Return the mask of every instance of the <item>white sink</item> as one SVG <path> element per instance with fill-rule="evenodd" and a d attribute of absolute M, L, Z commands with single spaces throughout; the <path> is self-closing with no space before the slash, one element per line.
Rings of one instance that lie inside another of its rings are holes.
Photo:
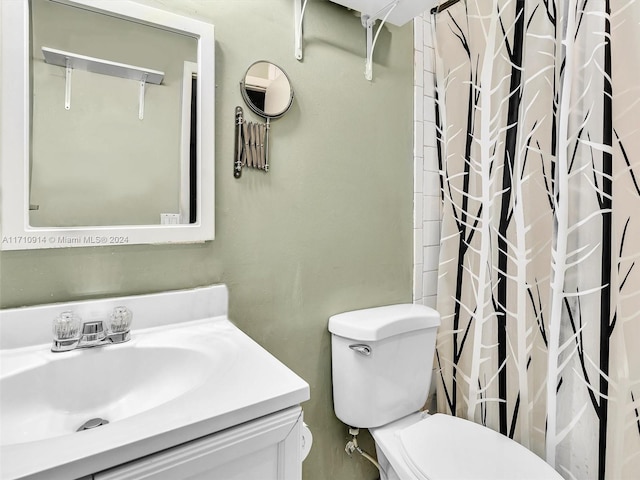
<path fill-rule="evenodd" d="M 0 478 L 8 480 L 23 478 L 52 480 L 78 478 L 175 446 L 296 405 L 309 398 L 309 386 L 301 379 L 232 324 L 226 316 L 227 290 L 223 285 L 193 290 L 5 310 L 0 312 Z M 56 353 L 50 351 L 51 320 L 62 310 L 74 310 L 86 316 L 97 311 L 111 312 L 114 305 L 127 305 L 134 314 L 132 338 L 128 343 Z M 92 418 L 104 418 L 109 424 L 78 432 L 78 428 Z"/>
<path fill-rule="evenodd" d="M 0 380 L 0 444 L 4 445 L 35 441 L 75 433 L 81 425 L 93 418 L 100 418 L 112 423 L 152 409 L 183 395 L 200 385 L 231 361 L 234 353 L 230 345 L 202 351 L 197 344 L 179 346 L 162 345 L 163 335 L 157 331 L 155 337 L 147 335 L 124 344 L 62 353 L 42 351 L 20 352 L 11 359 L 12 365 L 20 364 L 21 368 L 5 375 L 5 359 Z"/>

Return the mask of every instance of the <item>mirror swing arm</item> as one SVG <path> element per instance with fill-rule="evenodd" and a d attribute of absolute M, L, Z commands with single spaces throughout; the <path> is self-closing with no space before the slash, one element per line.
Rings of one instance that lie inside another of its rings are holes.
<path fill-rule="evenodd" d="M 235 110 L 235 123 L 234 178 L 240 178 L 242 174 L 242 168 L 246 167 L 259 169 L 264 171 L 265 173 L 269 171 L 269 157 L 268 153 L 270 122 L 270 118 L 266 117 L 266 124 L 245 121 L 243 107 L 237 106 Z"/>

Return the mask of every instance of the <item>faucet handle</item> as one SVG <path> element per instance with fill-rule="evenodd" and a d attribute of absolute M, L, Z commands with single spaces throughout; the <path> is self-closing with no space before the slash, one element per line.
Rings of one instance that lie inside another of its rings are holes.
<path fill-rule="evenodd" d="M 52 325 L 52 329 L 54 337 L 54 340 L 60 341 L 67 340 L 74 340 L 79 338 L 80 334 L 80 326 L 81 322 L 80 317 L 75 314 L 71 311 L 65 311 L 55 318 Z"/>
<path fill-rule="evenodd" d="M 73 350 L 78 343 L 80 336 L 80 326 L 81 322 L 80 317 L 76 315 L 71 311 L 66 311 L 61 313 L 54 319 L 52 323 L 53 341 L 51 349 L 52 352 L 62 352 L 70 350 Z"/>
<path fill-rule="evenodd" d="M 122 306 L 119 306 L 114 308 L 113 312 L 110 317 L 109 328 L 110 332 L 115 334 L 128 332 L 130 330 L 133 316 L 132 312 L 126 307 Z"/>

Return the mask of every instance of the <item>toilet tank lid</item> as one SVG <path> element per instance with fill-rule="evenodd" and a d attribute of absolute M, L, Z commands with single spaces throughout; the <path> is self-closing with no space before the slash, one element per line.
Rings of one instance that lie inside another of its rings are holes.
<path fill-rule="evenodd" d="M 416 304 L 398 304 L 341 313 L 330 317 L 328 328 L 331 333 L 343 337 L 359 341 L 375 341 L 403 333 L 429 328 L 434 328 L 440 325 L 440 316 L 437 311 L 427 306 Z"/>

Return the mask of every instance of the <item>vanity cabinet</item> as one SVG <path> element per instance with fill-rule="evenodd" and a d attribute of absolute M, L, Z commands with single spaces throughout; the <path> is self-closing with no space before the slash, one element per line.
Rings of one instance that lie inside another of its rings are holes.
<path fill-rule="evenodd" d="M 182 479 L 199 480 L 301 480 L 301 460 L 302 410 L 299 406 L 287 409 L 228 429 L 92 475 L 94 480 L 178 480 Z"/>

